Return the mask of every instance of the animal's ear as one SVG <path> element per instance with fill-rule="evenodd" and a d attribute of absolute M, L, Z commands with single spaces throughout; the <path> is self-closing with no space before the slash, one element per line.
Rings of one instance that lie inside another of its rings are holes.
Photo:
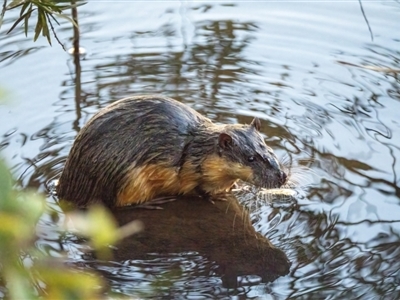
<path fill-rule="evenodd" d="M 250 125 L 256 129 L 258 131 L 260 131 L 261 127 L 261 123 L 259 119 L 256 116 L 251 123 Z"/>
<path fill-rule="evenodd" d="M 232 146 L 232 137 L 228 134 L 224 133 L 220 133 L 219 138 L 219 146 L 223 149 L 225 149 Z"/>

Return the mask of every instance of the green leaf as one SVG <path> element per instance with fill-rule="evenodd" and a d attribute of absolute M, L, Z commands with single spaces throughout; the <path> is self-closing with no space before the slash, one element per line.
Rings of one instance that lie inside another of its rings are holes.
<path fill-rule="evenodd" d="M 59 25 L 59 23 L 56 18 L 60 18 L 65 19 L 71 23 L 76 27 L 79 25 L 69 16 L 63 13 L 64 10 L 75 8 L 83 5 L 87 3 L 87 1 L 77 0 L 78 1 L 64 0 L 13 0 L 7 7 L 7 9 L 13 9 L 17 7 L 21 7 L 20 15 L 8 31 L 7 34 L 14 30 L 17 25 L 22 21 L 24 21 L 24 32 L 27 37 L 29 26 L 29 20 L 32 15 L 32 10 L 38 10 L 38 16 L 35 28 L 35 32 L 33 40 L 36 41 L 41 33 L 46 38 L 51 46 L 51 30 L 59 43 L 61 44 L 57 37 L 52 25 L 50 17 Z M 1 24 L 1 17 L 0 19 L 0 26 Z M 71 2 L 75 2 L 72 5 Z"/>
<path fill-rule="evenodd" d="M 20 12 L 20 16 L 22 16 L 24 13 L 26 9 L 30 4 L 29 2 L 25 2 L 22 7 Z M 31 5 L 32 7 L 32 4 Z"/>
<path fill-rule="evenodd" d="M 43 27 L 41 16 L 41 10 L 38 9 L 38 15 L 37 24 L 35 30 L 34 42 L 35 41 L 36 41 L 41 32 L 41 31 Z"/>
<path fill-rule="evenodd" d="M 8 201 L 12 192 L 12 179 L 11 175 L 6 166 L 3 160 L 0 160 L 0 202 L 1 200 L 0 206 L 0 210 L 5 202 Z"/>
<path fill-rule="evenodd" d="M 14 0 L 7 6 L 7 10 L 13 9 L 19 6 L 24 4 L 25 0 Z"/>
<path fill-rule="evenodd" d="M 57 269 L 55 270 L 48 266 L 45 265 L 36 267 L 41 278 L 46 285 L 46 291 L 47 295 L 46 299 L 97 299 L 101 296 L 97 294 L 100 292 L 100 287 L 104 286 L 105 284 L 101 278 L 88 272 L 82 273 L 76 271 L 64 269 L 64 270 Z"/>
<path fill-rule="evenodd" d="M 45 11 L 50 14 L 57 13 L 61 13 L 62 11 L 58 6 L 49 4 L 45 4 L 47 5 L 38 5 L 38 7 L 44 11 Z"/>
<path fill-rule="evenodd" d="M 9 291 L 10 295 L 9 296 L 10 299 L 33 299 L 34 297 L 33 292 L 29 285 L 27 284 L 28 282 L 27 278 L 23 276 L 21 276 L 21 273 L 14 269 L 7 268 L 4 272 L 6 276 L 7 287 Z"/>
<path fill-rule="evenodd" d="M 8 31 L 7 34 L 8 34 L 23 20 L 29 13 L 29 16 L 34 9 L 30 9 L 25 15 L 19 17 Z"/>
<path fill-rule="evenodd" d="M 40 16 L 41 14 L 41 19 L 43 24 L 42 29 L 42 35 L 47 38 L 48 41 L 51 46 L 51 39 L 49 30 L 47 20 L 47 15 L 46 11 L 42 10 Z"/>
<path fill-rule="evenodd" d="M 59 1 L 57 2 L 62 2 L 69 3 L 65 5 L 61 5 L 57 6 L 62 10 L 65 10 L 75 8 L 86 4 L 88 2 L 86 1 L 81 1 L 74 3 L 76 4 L 71 4 L 70 2 L 72 1 L 68 0 L 70 1 L 66 0 L 68 1 Z"/>
<path fill-rule="evenodd" d="M 27 36 L 28 32 L 28 28 L 29 20 L 31 16 L 31 12 L 34 10 L 31 8 L 30 9 L 25 15 L 24 28 L 25 36 Z"/>
<path fill-rule="evenodd" d="M 18 198 L 18 205 L 23 207 L 19 209 L 23 215 L 23 217 L 30 227 L 32 227 L 36 224 L 40 217 L 46 210 L 46 203 L 44 198 L 40 195 L 36 194 L 32 192 L 21 192 Z"/>
<path fill-rule="evenodd" d="M 70 17 L 65 14 L 56 14 L 58 18 L 59 17 L 65 19 L 69 21 L 76 27 L 78 27 L 78 24 Z"/>

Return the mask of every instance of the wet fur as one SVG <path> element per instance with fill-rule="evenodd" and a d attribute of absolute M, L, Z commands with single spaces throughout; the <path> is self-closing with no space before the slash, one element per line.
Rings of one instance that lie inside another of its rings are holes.
<path fill-rule="evenodd" d="M 206 194 L 213 194 L 225 191 L 238 179 L 262 186 L 280 186 L 282 181 L 280 168 L 271 149 L 266 146 L 255 125 L 217 125 L 187 106 L 172 99 L 160 96 L 140 96 L 120 100 L 99 111 L 81 130 L 74 143 L 59 181 L 57 192 L 61 199 L 69 200 L 81 206 L 96 202 L 101 202 L 109 206 L 121 206 L 142 203 L 163 195 L 184 195 L 200 190 Z M 257 156 L 258 161 L 251 164 L 247 163 L 249 155 Z"/>

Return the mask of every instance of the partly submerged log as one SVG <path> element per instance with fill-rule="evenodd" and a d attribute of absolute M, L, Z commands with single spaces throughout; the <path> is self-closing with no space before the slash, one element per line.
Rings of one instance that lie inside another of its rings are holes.
<path fill-rule="evenodd" d="M 114 260 L 119 261 L 150 258 L 149 254 L 170 254 L 195 252 L 211 261 L 215 262 L 218 266 L 217 270 L 213 270 L 224 280 L 225 285 L 232 286 L 236 281 L 237 276 L 250 275 L 259 275 L 264 282 L 275 280 L 277 277 L 285 275 L 289 272 L 290 263 L 284 252 L 272 245 L 268 239 L 256 232 L 250 221 L 249 215 L 245 208 L 240 205 L 235 197 L 229 196 L 227 201 L 217 201 L 213 204 L 200 198 L 184 198 L 168 203 L 162 204 L 162 210 L 138 209 L 120 209 L 112 212 L 121 226 L 136 219 L 143 222 L 144 230 L 140 233 L 124 239 L 118 244 L 114 254 Z"/>

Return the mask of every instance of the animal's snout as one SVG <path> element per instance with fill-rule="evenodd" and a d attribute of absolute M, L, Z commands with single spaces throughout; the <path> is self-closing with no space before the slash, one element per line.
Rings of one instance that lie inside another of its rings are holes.
<path fill-rule="evenodd" d="M 279 182 L 281 186 L 285 184 L 287 179 L 287 175 L 284 171 L 280 171 L 279 174 Z"/>
<path fill-rule="evenodd" d="M 273 156 L 264 156 L 264 160 L 270 165 L 268 166 L 274 170 L 279 170 L 279 163 L 276 158 L 272 155 Z"/>

